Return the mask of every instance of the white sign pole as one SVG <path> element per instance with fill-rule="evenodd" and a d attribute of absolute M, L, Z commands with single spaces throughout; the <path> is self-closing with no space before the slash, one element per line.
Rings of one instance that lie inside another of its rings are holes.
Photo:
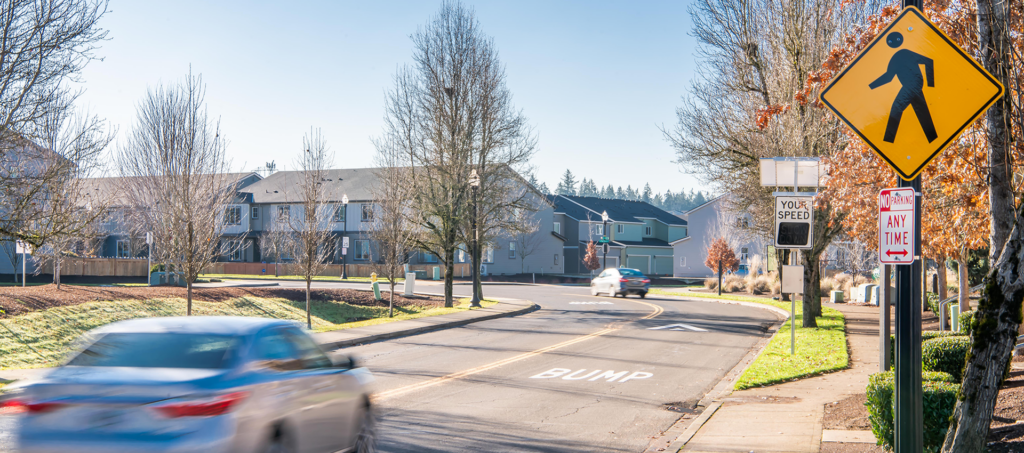
<path fill-rule="evenodd" d="M 22 255 L 23 273 L 22 286 L 25 287 L 26 285 L 26 280 L 27 258 L 27 245 L 23 244 L 22 251 Z"/>
<path fill-rule="evenodd" d="M 152 252 L 152 232 L 147 232 L 146 240 L 147 246 L 147 269 L 146 273 L 147 279 L 147 286 L 151 286 L 152 272 L 151 274 L 152 266 L 151 262 Z"/>
<path fill-rule="evenodd" d="M 795 296 L 803 293 L 803 278 L 804 266 L 800 265 L 782 265 L 782 293 L 789 293 L 792 295 L 791 300 L 791 355 L 795 355 Z"/>

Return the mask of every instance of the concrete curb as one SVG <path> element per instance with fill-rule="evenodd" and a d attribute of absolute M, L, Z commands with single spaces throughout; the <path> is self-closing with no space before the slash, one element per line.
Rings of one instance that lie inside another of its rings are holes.
<path fill-rule="evenodd" d="M 458 327 L 482 321 L 519 315 L 531 312 L 539 308 L 539 305 L 532 302 L 524 301 L 527 305 L 496 313 L 490 313 L 466 319 L 460 319 L 431 325 L 362 336 L 338 341 L 322 342 L 321 345 L 328 349 L 333 350 L 360 344 L 415 335 L 433 331 Z M 513 306 L 518 304 L 499 303 Z M 410 321 L 432 318 L 418 318 Z M 405 321 L 396 321 L 400 323 Z"/>

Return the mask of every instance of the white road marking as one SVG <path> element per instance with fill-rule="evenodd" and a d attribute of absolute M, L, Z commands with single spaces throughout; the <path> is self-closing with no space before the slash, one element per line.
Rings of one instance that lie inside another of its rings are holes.
<path fill-rule="evenodd" d="M 697 327 L 687 324 L 678 323 L 657 327 L 650 328 L 647 330 L 661 330 L 665 329 L 675 331 L 683 331 L 708 332 L 708 330 Z"/>
<path fill-rule="evenodd" d="M 548 379 L 561 377 L 564 380 L 582 380 L 595 381 L 599 379 L 606 379 L 606 382 L 614 382 L 617 380 L 621 383 L 631 380 L 644 379 L 653 377 L 653 373 L 637 371 L 627 375 L 630 371 L 624 371 L 616 372 L 612 370 L 605 371 L 601 373 L 602 370 L 594 370 L 588 373 L 584 374 L 588 369 L 581 369 L 570 373 L 571 369 L 559 368 L 552 369 L 530 377 L 530 379 Z"/>

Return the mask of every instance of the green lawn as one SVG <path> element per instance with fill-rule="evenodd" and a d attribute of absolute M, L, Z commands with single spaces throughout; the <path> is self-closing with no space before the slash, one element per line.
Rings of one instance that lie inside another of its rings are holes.
<path fill-rule="evenodd" d="M 184 315 L 186 303 L 183 299 L 156 299 L 143 301 L 126 300 L 107 302 L 93 302 L 72 306 L 53 308 L 10 318 L 0 319 L 0 368 L 26 368 L 56 365 L 70 349 L 75 339 L 88 330 L 113 322 L 135 318 Z M 469 298 L 460 300 L 461 305 L 454 308 L 395 307 L 395 318 L 387 318 L 387 307 L 371 307 L 355 306 L 340 302 L 313 301 L 311 309 L 313 329 L 317 331 L 327 331 L 451 313 L 468 310 Z M 209 302 L 193 301 L 193 315 L 234 316 L 252 316 L 305 321 L 304 301 L 299 302 L 276 298 L 272 299 L 245 297 L 225 302 Z M 494 305 L 496 301 L 486 300 L 481 304 L 485 306 Z"/>
<path fill-rule="evenodd" d="M 744 372 L 736 382 L 735 389 L 742 389 L 773 384 L 847 368 L 849 360 L 845 336 L 845 319 L 842 313 L 832 308 L 823 307 L 823 316 L 817 319 L 818 328 L 802 328 L 802 305 L 799 301 L 796 305 L 796 355 L 790 355 L 791 330 L 789 320 L 784 324 L 766 348 Z M 675 292 L 652 289 L 651 293 L 660 294 L 709 298 L 748 302 L 774 306 L 789 311 L 792 304 L 766 298 L 687 292 Z"/>
<path fill-rule="evenodd" d="M 291 280 L 304 281 L 303 277 L 295 275 L 286 275 L 282 276 L 266 275 L 234 274 L 201 274 L 200 278 L 254 279 L 279 280 Z M 370 282 L 370 277 L 353 277 L 351 276 L 344 280 L 339 277 L 327 276 L 315 276 L 312 281 L 352 282 Z M 382 285 L 386 284 L 386 280 L 382 278 L 377 279 Z M 404 278 L 398 278 L 397 282 L 404 282 Z"/>

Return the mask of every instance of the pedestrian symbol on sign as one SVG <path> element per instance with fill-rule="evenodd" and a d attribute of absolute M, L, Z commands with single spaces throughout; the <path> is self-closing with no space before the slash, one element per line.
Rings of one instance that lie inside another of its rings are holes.
<path fill-rule="evenodd" d="M 907 49 L 901 49 L 895 53 L 889 61 L 887 71 L 869 85 L 872 90 L 889 83 L 894 77 L 898 77 L 901 88 L 894 99 L 888 119 L 883 142 L 894 143 L 903 113 L 908 106 L 912 107 L 929 143 L 935 140 L 937 136 L 923 91 L 924 80 L 921 74 L 920 65 L 924 66 L 929 88 L 934 86 L 934 65 L 933 60 Z M 897 31 L 887 35 L 886 42 L 891 48 L 899 48 L 903 42 L 903 35 Z"/>

